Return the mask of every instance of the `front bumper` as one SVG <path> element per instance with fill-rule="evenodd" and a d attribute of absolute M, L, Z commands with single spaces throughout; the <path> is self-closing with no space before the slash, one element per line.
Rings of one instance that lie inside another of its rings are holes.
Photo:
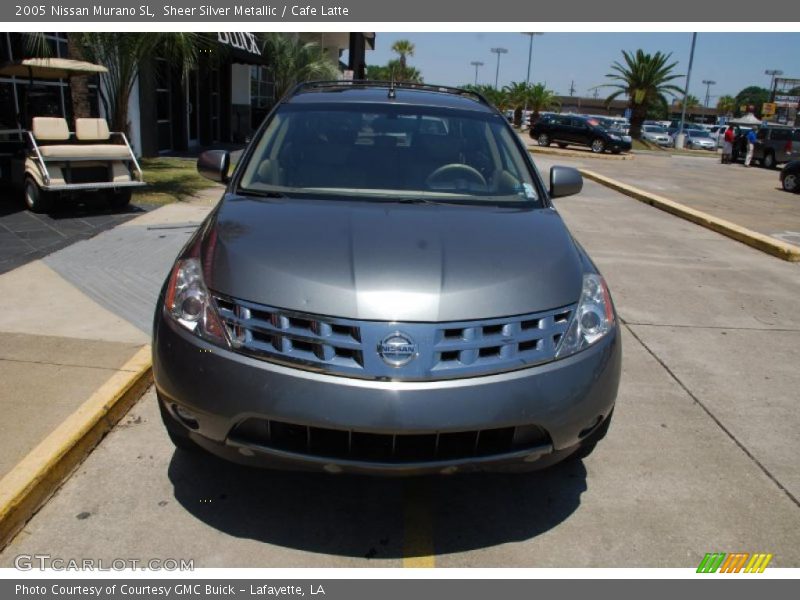
<path fill-rule="evenodd" d="M 621 345 L 617 329 L 596 345 L 569 358 L 519 370 L 488 376 L 441 381 L 407 382 L 376 381 L 342 377 L 291 368 L 255 359 L 210 344 L 177 326 L 159 310 L 154 327 L 153 368 L 159 398 L 174 416 L 176 406 L 190 411 L 197 422 L 185 430 L 194 441 L 216 455 L 239 463 L 280 468 L 391 474 L 445 473 L 468 470 L 535 468 L 547 466 L 570 454 L 610 414 L 615 402 L 620 375 Z M 236 427 L 249 419 L 273 420 L 302 426 L 374 434 L 419 435 L 535 425 L 547 431 L 548 444 L 496 455 L 461 457 L 451 460 L 394 462 L 358 460 L 305 453 L 244 442 L 233 434 Z"/>

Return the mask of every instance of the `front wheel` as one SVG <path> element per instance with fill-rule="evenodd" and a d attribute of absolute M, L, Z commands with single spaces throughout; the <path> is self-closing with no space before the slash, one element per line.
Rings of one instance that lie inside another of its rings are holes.
<path fill-rule="evenodd" d="M 45 213 L 51 210 L 53 206 L 54 193 L 42 190 L 32 178 L 28 177 L 25 182 L 24 189 L 24 198 L 26 206 L 30 211 L 37 213 Z"/>
<path fill-rule="evenodd" d="M 550 145 L 550 139 L 548 135 L 544 133 L 543 133 L 538 136 L 537 141 L 538 145 L 546 147 Z"/>
<path fill-rule="evenodd" d="M 567 147 L 567 144 L 565 143 L 557 143 L 558 147 L 563 149 Z"/>
<path fill-rule="evenodd" d="M 761 161 L 761 165 L 765 168 L 770 169 L 774 169 L 776 165 L 775 157 L 773 152 L 767 152 Z"/>
<path fill-rule="evenodd" d="M 592 141 L 591 146 L 591 151 L 594 153 L 603 153 L 605 149 L 605 143 L 602 139 L 598 138 Z"/>
<path fill-rule="evenodd" d="M 782 187 L 784 191 L 795 193 L 800 193 L 800 175 L 796 173 L 788 173 L 784 178 L 782 183 Z"/>

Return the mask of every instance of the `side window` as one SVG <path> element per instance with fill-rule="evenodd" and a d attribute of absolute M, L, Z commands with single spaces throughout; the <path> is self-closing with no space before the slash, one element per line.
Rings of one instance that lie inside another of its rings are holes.
<path fill-rule="evenodd" d="M 762 129 L 758 131 L 757 139 L 760 140 L 764 140 L 768 139 L 769 135 L 769 130 L 765 129 Z"/>
<path fill-rule="evenodd" d="M 776 129 L 772 131 L 771 139 L 775 141 L 779 141 L 784 142 L 789 140 L 789 130 Z"/>

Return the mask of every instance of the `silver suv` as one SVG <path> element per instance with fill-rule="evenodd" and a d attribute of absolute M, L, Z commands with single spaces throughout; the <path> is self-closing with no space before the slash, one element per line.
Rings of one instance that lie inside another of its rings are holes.
<path fill-rule="evenodd" d="M 153 348 L 155 381 L 163 420 L 173 442 L 182 449 L 203 449 L 236 462 L 282 468 L 391 474 L 444 473 L 476 469 L 531 469 L 590 452 L 608 429 L 620 378 L 621 344 L 616 315 L 607 285 L 583 249 L 571 236 L 550 199 L 579 192 L 583 184 L 576 170 L 554 166 L 548 191 L 523 145 L 502 114 L 474 93 L 437 86 L 346 82 L 302 84 L 279 103 L 262 125 L 230 178 L 227 152 L 205 152 L 198 161 L 199 172 L 228 185 L 224 196 L 180 254 L 164 286 L 155 316 Z"/>

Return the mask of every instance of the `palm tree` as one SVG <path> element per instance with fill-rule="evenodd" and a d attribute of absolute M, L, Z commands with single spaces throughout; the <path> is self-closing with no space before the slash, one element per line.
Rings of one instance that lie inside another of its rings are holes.
<path fill-rule="evenodd" d="M 699 98 L 693 95 L 688 94 L 686 98 L 686 108 L 691 109 L 697 107 L 701 105 Z M 682 109 L 684 104 L 683 99 L 679 98 L 675 100 L 675 105 L 678 109 Z"/>
<path fill-rule="evenodd" d="M 540 111 L 549 110 L 560 107 L 561 103 L 554 91 L 547 89 L 545 84 L 539 83 L 530 86 L 527 97 L 527 106 L 532 112 L 532 121 L 538 119 Z"/>
<path fill-rule="evenodd" d="M 616 60 L 611 67 L 612 72 L 605 76 L 615 82 L 599 87 L 613 87 L 618 89 L 605 100 L 609 103 L 618 97 L 624 95 L 628 97 L 631 111 L 631 135 L 637 138 L 641 137 L 641 127 L 651 105 L 657 102 L 667 103 L 665 94 L 675 95 L 683 91 L 671 82 L 684 76 L 672 73 L 678 62 L 669 63 L 672 53 L 664 54 L 659 51 L 651 55 L 640 49 L 634 54 L 623 50 L 624 64 Z"/>
<path fill-rule="evenodd" d="M 523 108 L 527 105 L 527 98 L 529 90 L 529 85 L 524 82 L 512 82 L 508 85 L 504 86 L 503 90 L 506 94 L 510 105 L 514 110 L 513 119 L 513 123 L 515 127 L 520 127 Z"/>
<path fill-rule="evenodd" d="M 462 89 L 475 92 L 482 95 L 485 99 L 503 113 L 511 105 L 508 93 L 503 89 L 499 90 L 490 85 L 481 84 L 477 85 L 472 84 L 462 85 Z"/>
<path fill-rule="evenodd" d="M 729 95 L 724 95 L 719 98 L 717 104 L 717 111 L 722 115 L 732 115 L 735 110 L 737 105 L 734 97 Z"/>
<path fill-rule="evenodd" d="M 267 71 L 275 86 L 275 97 L 280 98 L 292 87 L 301 82 L 315 80 L 336 79 L 339 75 L 337 65 L 320 52 L 319 44 L 315 42 L 304 42 L 293 38 L 281 33 L 272 32 L 264 34 L 263 55 L 268 58 Z"/>
<path fill-rule="evenodd" d="M 402 39 L 394 42 L 391 47 L 391 51 L 399 55 L 399 61 L 402 69 L 405 69 L 407 62 L 407 56 L 414 56 L 415 48 L 414 44 L 408 40 Z"/>
<path fill-rule="evenodd" d="M 169 64 L 176 65 L 184 75 L 196 64 L 200 50 L 208 45 L 206 37 L 195 33 L 159 33 L 147 32 L 127 33 L 105 32 L 73 33 L 70 39 L 71 55 L 105 66 L 109 71 L 100 76 L 101 82 L 98 91 L 112 131 L 129 131 L 128 112 L 131 92 L 138 76 L 140 64 L 158 57 L 165 58 Z M 50 53 L 46 38 L 40 33 L 32 33 L 27 36 L 26 44 L 28 52 L 36 56 L 48 57 Z"/>

